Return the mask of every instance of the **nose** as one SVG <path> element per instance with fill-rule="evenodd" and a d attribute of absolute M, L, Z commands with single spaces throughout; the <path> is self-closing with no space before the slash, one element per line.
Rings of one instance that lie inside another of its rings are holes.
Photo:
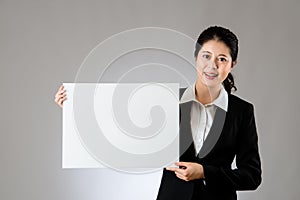
<path fill-rule="evenodd" d="M 218 69 L 219 68 L 217 59 L 212 59 L 210 62 L 209 67 L 210 65 L 210 68 L 214 69 Z"/>
<path fill-rule="evenodd" d="M 212 62 L 211 67 L 214 69 L 218 69 L 218 60 L 216 59 L 215 58 Z"/>

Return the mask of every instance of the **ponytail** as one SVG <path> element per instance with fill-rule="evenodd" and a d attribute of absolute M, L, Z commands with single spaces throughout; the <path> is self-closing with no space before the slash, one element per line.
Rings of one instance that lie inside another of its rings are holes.
<path fill-rule="evenodd" d="M 237 91 L 237 88 L 234 83 L 234 79 L 232 74 L 230 72 L 224 81 L 223 80 L 223 85 L 228 94 L 231 94 L 232 89 L 233 91 Z"/>

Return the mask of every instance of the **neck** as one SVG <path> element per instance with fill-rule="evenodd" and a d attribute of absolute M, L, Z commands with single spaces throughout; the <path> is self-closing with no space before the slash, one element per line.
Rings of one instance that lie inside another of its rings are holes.
<path fill-rule="evenodd" d="M 198 79 L 196 82 L 196 96 L 197 100 L 203 104 L 203 105 L 208 104 L 214 101 L 219 95 L 221 89 L 221 85 L 220 85 L 213 87 L 209 87 L 205 85 Z"/>

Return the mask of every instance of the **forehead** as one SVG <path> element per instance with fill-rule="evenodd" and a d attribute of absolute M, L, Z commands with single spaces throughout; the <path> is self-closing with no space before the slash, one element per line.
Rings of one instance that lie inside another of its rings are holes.
<path fill-rule="evenodd" d="M 205 42 L 202 47 L 200 51 L 202 52 L 206 51 L 207 52 L 212 53 L 217 55 L 222 54 L 230 56 L 230 50 L 229 48 L 224 42 L 220 41 L 212 40 L 208 40 L 210 41 Z"/>

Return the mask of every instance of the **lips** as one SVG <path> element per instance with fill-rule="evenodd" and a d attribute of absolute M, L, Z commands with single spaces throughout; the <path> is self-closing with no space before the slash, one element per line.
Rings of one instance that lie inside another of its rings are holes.
<path fill-rule="evenodd" d="M 211 79 L 212 79 L 218 76 L 218 74 L 216 73 L 209 73 L 203 72 L 205 75 L 207 77 Z"/>

